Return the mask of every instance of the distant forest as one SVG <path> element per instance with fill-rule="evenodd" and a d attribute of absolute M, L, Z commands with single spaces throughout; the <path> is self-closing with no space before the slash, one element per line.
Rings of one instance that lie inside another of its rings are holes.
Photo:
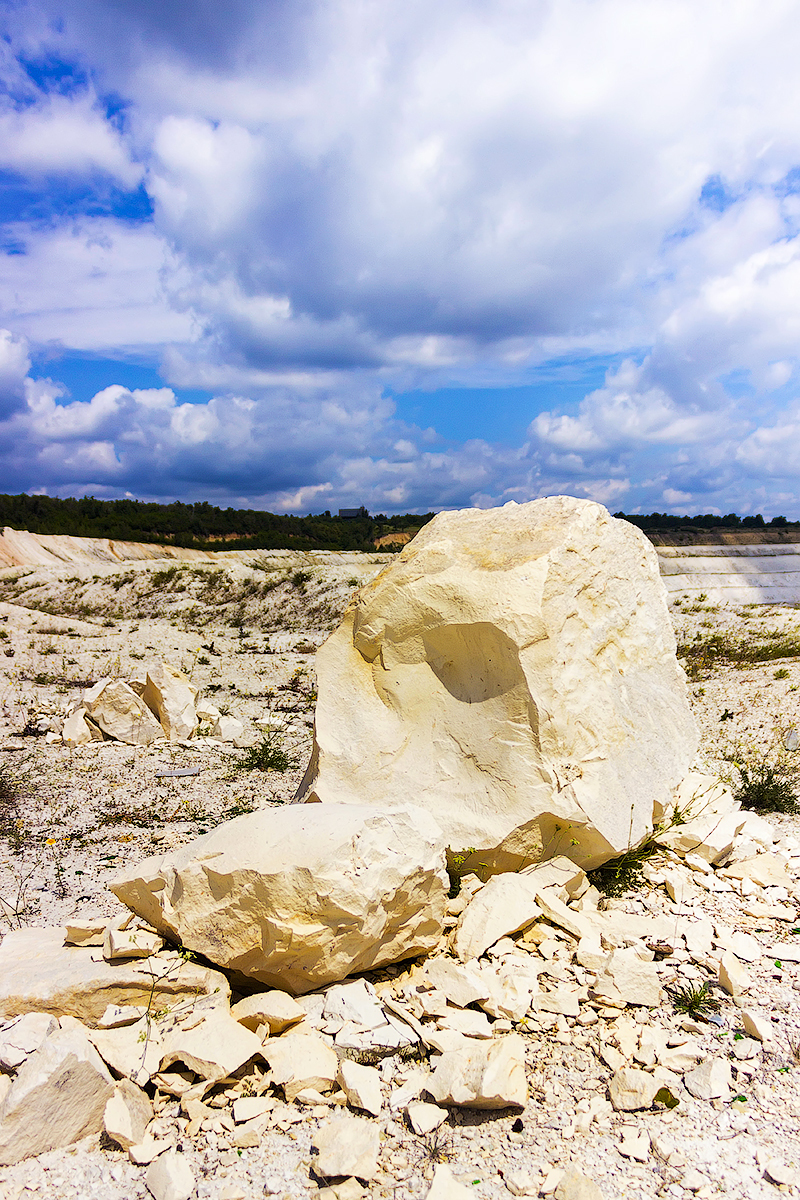
<path fill-rule="evenodd" d="M 314 516 L 298 517 L 244 509 L 220 509 L 205 502 L 161 504 L 131 500 L 65 499 L 23 494 L 0 496 L 0 528 L 7 526 L 40 534 L 61 534 L 126 541 L 168 544 L 186 548 L 213 549 L 375 550 L 375 540 L 393 533 L 414 534 L 436 514 L 421 515 L 337 517 L 327 512 Z"/>
<path fill-rule="evenodd" d="M 654 532 L 686 531 L 716 529 L 739 530 L 756 529 L 800 529 L 800 522 L 789 521 L 783 516 L 777 516 L 767 523 L 761 514 L 741 518 L 734 513 L 721 516 L 710 514 L 691 516 L 680 516 L 655 512 L 648 515 L 626 514 L 620 511 L 613 515 L 636 525 L 645 533 Z"/>
<path fill-rule="evenodd" d="M 374 551 L 376 540 L 397 532 L 413 536 L 435 513 L 346 517 L 333 516 L 330 512 L 302 517 L 275 514 L 249 509 L 221 509 L 205 502 L 161 504 L 132 500 L 66 499 L 22 494 L 0 496 L 0 528 L 7 526 L 40 534 L 57 534 L 163 544 L 202 549 L 242 549 L 351 550 Z M 633 523 L 646 533 L 690 532 L 716 529 L 737 530 L 761 530 L 800 529 L 800 522 L 791 522 L 781 515 L 766 523 L 762 516 L 713 515 L 683 516 L 661 513 L 643 515 L 618 512 L 613 515 Z M 398 548 L 385 545 L 379 549 Z"/>

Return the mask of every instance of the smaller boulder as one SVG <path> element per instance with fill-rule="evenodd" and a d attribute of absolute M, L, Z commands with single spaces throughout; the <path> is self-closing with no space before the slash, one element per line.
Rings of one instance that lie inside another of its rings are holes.
<path fill-rule="evenodd" d="M 271 1069 L 274 1082 L 283 1086 L 286 1099 L 290 1102 L 303 1090 L 312 1088 L 320 1092 L 330 1091 L 337 1077 L 339 1062 L 337 1055 L 318 1034 L 290 1032 L 265 1044 L 261 1050 Z"/>
<path fill-rule="evenodd" d="M 99 684 L 84 694 L 84 704 L 90 718 L 108 737 L 132 745 L 147 745 L 164 737 L 164 730 L 143 701 L 126 682 L 120 679 L 100 681 L 103 685 L 98 692 Z"/>
<path fill-rule="evenodd" d="M 380 1113 L 383 1103 L 382 1098 L 380 1074 L 375 1068 L 357 1063 L 347 1059 L 342 1059 L 339 1065 L 338 1081 L 351 1106 L 364 1110 L 377 1117 Z"/>
<path fill-rule="evenodd" d="M 443 1053 L 426 1088 L 436 1102 L 471 1108 L 492 1110 L 512 1106 L 524 1107 L 528 1097 L 525 1069 L 525 1042 L 519 1035 L 514 1034 L 487 1042 L 466 1038 L 464 1048 Z"/>
<path fill-rule="evenodd" d="M 68 1145 L 88 1135 L 102 1131 L 104 1107 L 114 1092 L 113 1079 L 89 1040 L 75 1023 L 69 1029 L 55 1029 L 27 1059 L 14 1079 L 0 1110 L 0 1165 L 10 1165 L 30 1157 Z"/>
<path fill-rule="evenodd" d="M 609 1094 L 612 1105 L 618 1111 L 635 1111 L 651 1108 L 659 1085 L 655 1077 L 647 1072 L 630 1067 L 622 1067 L 614 1073 L 609 1086 Z"/>
<path fill-rule="evenodd" d="M 167 1151 L 150 1163 L 145 1178 L 145 1183 L 155 1200 L 189 1200 L 195 1190 L 195 1176 L 189 1164 L 183 1155 L 174 1151 Z"/>
<path fill-rule="evenodd" d="M 153 1116 L 152 1106 L 145 1092 L 128 1079 L 123 1078 L 116 1085 L 113 1094 L 106 1103 L 103 1121 L 106 1135 L 124 1150 L 142 1141 L 147 1127 Z"/>
<path fill-rule="evenodd" d="M 183 673 L 162 662 L 147 671 L 146 682 L 141 699 L 157 717 L 165 735 L 171 741 L 187 739 L 193 735 L 198 725 L 198 718 L 195 706 L 197 691 Z"/>
<path fill-rule="evenodd" d="M 342 1115 L 332 1118 L 324 1123 L 312 1137 L 312 1147 L 319 1153 L 314 1167 L 316 1172 L 325 1179 L 346 1176 L 353 1176 L 365 1181 L 371 1180 L 377 1173 L 377 1160 L 380 1147 L 380 1131 L 376 1125 L 362 1118 Z"/>

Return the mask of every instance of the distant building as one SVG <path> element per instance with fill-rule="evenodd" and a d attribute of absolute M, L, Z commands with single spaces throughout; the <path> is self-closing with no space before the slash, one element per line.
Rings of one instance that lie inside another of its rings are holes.
<path fill-rule="evenodd" d="M 363 505 L 358 508 L 340 508 L 338 511 L 339 518 L 346 519 L 351 519 L 368 518 L 369 516 L 368 510 Z"/>

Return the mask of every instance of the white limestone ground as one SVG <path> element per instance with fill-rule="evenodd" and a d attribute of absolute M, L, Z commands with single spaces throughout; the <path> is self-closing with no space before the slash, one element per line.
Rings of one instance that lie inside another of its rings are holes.
<path fill-rule="evenodd" d="M 2 919 L 4 930 L 19 924 L 61 924 L 120 912 L 104 885 L 115 867 L 185 841 L 234 812 L 290 798 L 299 780 L 311 742 L 313 660 L 308 653 L 336 623 L 355 579 L 363 582 L 386 561 L 375 555 L 267 555 L 273 573 L 235 563 L 209 587 L 202 565 L 164 577 L 164 564 L 95 568 L 44 567 L 0 573 L 0 614 L 4 760 L 28 780 L 28 792 L 21 809 L 0 815 L 8 835 L 19 820 L 20 853 L 6 840 L 0 853 L 0 894 L 16 910 Z M 417 1134 L 390 1098 L 404 1085 L 413 1094 L 418 1064 L 392 1055 L 379 1064 L 383 1108 L 374 1122 L 381 1135 L 371 1195 L 401 1200 L 426 1196 L 438 1157 L 446 1155 L 455 1181 L 481 1200 L 528 1194 L 575 1196 L 559 1175 L 572 1164 L 597 1184 L 603 1197 L 730 1197 L 743 1200 L 797 1192 L 800 1175 L 800 1069 L 795 1050 L 800 1038 L 800 965 L 792 960 L 795 922 L 746 914 L 747 900 L 724 875 L 696 868 L 697 883 L 676 903 L 659 884 L 610 904 L 609 918 L 666 920 L 677 936 L 706 919 L 715 924 L 709 948 L 684 938 L 656 965 L 661 983 L 715 978 L 725 946 L 737 933 L 751 936 L 762 952 L 745 966 L 752 983 L 745 1003 L 774 1035 L 766 1045 L 752 1038 L 733 999 L 722 996 L 721 1024 L 682 1031 L 668 1000 L 651 1009 L 578 1001 L 579 1017 L 539 1011 L 523 1030 L 530 1097 L 524 1110 L 452 1109 L 444 1124 L 428 1135 Z M 137 747 L 97 741 L 73 750 L 21 731 L 61 723 L 59 709 L 101 674 L 124 674 L 163 657 L 181 667 L 215 704 L 241 714 L 253 740 L 260 736 L 258 720 L 282 723 L 284 746 L 298 758 L 290 772 L 229 775 L 233 749 L 202 740 Z M 277 1103 L 256 1146 L 241 1146 L 230 1095 L 193 1132 L 178 1099 L 162 1096 L 153 1133 L 174 1144 L 191 1168 L 201 1200 L 318 1195 L 312 1146 L 336 1107 Z M 706 756 L 719 764 L 737 741 L 767 750 L 800 722 L 800 664 L 790 660 L 741 669 L 728 665 L 692 682 L 691 693 Z M 149 1198 L 146 1167 L 92 1139 L 0 1170 L 0 1197 Z M 673 1055 L 693 1041 L 705 1062 L 722 1064 L 727 1096 L 700 1098 L 715 1089 L 704 1076 L 681 1092 L 677 1110 L 615 1110 L 608 1101 L 610 1083 L 620 1067 L 641 1071 L 652 1055 Z M 489 948 L 488 966 L 515 956 L 529 956 L 553 993 L 589 987 L 592 969 L 575 964 L 573 939 L 546 920 L 544 942 L 517 934 Z M 697 600 L 674 611 L 682 640 L 723 630 L 740 639 L 800 628 L 800 614 L 790 609 L 717 609 Z M 409 997 L 415 981 L 392 968 L 372 976 L 382 995 L 425 1007 L 425 992 Z M 800 823 L 795 817 L 777 817 L 778 848 L 796 868 Z M 768 887 L 762 902 L 798 909 L 797 881 L 790 888 Z M 195 766 L 200 775 L 158 777 L 158 771 Z M 281 577 L 284 581 L 264 593 L 246 590 Z M 11 604 L 54 614 L 34 618 Z M 447 1178 L 439 1174 L 440 1195 L 447 1197 Z M 299 570 L 313 578 L 292 583 Z M 466 1007 L 475 1024 L 483 1013 Z"/>

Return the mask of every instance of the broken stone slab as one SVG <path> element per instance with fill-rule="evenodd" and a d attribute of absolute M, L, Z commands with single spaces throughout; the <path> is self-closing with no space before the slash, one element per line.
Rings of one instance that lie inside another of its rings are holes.
<path fill-rule="evenodd" d="M 114 1093 L 107 1101 L 104 1112 L 103 1122 L 106 1135 L 124 1150 L 128 1150 L 130 1146 L 140 1143 L 153 1116 L 152 1105 L 146 1093 L 129 1079 L 122 1079 L 115 1085 Z"/>
<path fill-rule="evenodd" d="M 367 1194 L 365 1188 L 354 1178 L 350 1177 L 321 1188 L 318 1193 L 318 1200 L 359 1200 Z M 276 1187 L 274 1194 L 285 1189 Z"/>
<path fill-rule="evenodd" d="M 451 1003 L 464 1008 L 475 1002 L 479 1002 L 488 999 L 491 989 L 488 975 L 474 962 L 463 964 L 445 956 L 437 956 L 426 959 L 420 979 L 430 983 L 432 987 L 443 992 Z"/>
<path fill-rule="evenodd" d="M 108 962 L 93 948 L 64 946 L 64 927 L 29 927 L 7 933 L 0 947 L 0 1020 L 33 1011 L 74 1016 L 89 1025 L 97 1025 L 109 1004 L 150 1006 L 154 1010 L 215 993 L 223 1000 L 230 996 L 230 986 L 224 974 L 174 956 L 158 955 L 151 959 Z"/>
<path fill-rule="evenodd" d="M 719 969 L 719 983 L 728 993 L 736 999 L 752 987 L 752 979 L 749 972 L 742 964 L 734 953 L 728 950 L 724 952 L 720 960 Z"/>
<path fill-rule="evenodd" d="M 103 957 L 108 961 L 136 958 L 149 958 L 164 947 L 164 939 L 156 933 L 139 928 L 121 930 L 110 927 L 106 930 L 103 942 Z"/>
<path fill-rule="evenodd" d="M 431 1185 L 426 1195 L 426 1200 L 467 1200 L 474 1195 L 474 1189 L 459 1182 L 453 1174 L 449 1166 L 445 1163 L 440 1163 L 435 1166 Z"/>
<path fill-rule="evenodd" d="M 233 1118 L 236 1123 L 248 1123 L 263 1116 L 275 1107 L 275 1102 L 270 1096 L 244 1096 L 233 1101 Z M 203 1106 L 206 1111 L 205 1115 L 209 1115 L 214 1111 Z M 197 1104 L 197 1101 L 190 1101 L 189 1104 Z"/>
<path fill-rule="evenodd" d="M 651 1108 L 659 1085 L 653 1075 L 639 1069 L 625 1066 L 616 1070 L 609 1084 L 609 1097 L 614 1108 L 618 1111 L 635 1111 Z"/>
<path fill-rule="evenodd" d="M 29 1055 L 39 1048 L 45 1040 L 49 1036 L 58 1028 L 58 1021 L 50 1014 L 33 1012 L 4 1023 L 0 1028 L 0 1069 L 9 1072 L 16 1072 Z"/>
<path fill-rule="evenodd" d="M 162 1046 L 160 1031 L 156 1022 L 142 1016 L 137 1022 L 109 1029 L 87 1028 L 87 1035 L 99 1054 L 117 1076 L 129 1079 L 142 1087 L 159 1072 Z M 75 1018 L 62 1018 L 62 1022 Z"/>
<path fill-rule="evenodd" d="M 378 1126 L 363 1118 L 342 1115 L 333 1117 L 323 1123 L 317 1131 L 312 1134 L 311 1144 L 318 1156 L 313 1165 L 317 1174 L 326 1179 L 344 1176 L 353 1176 L 364 1181 L 370 1181 L 377 1173 L 377 1160 L 380 1147 L 380 1134 Z"/>
<path fill-rule="evenodd" d="M 568 1167 L 554 1190 L 554 1200 L 604 1200 L 603 1195 L 593 1180 L 581 1173 L 574 1167 Z"/>
<path fill-rule="evenodd" d="M 723 877 L 732 879 L 747 880 L 761 887 L 770 887 L 775 886 L 789 888 L 793 887 L 793 879 L 787 870 L 785 861 L 777 855 L 772 853 L 764 853 L 735 863 L 729 867 L 721 869 L 718 873 Z"/>
<path fill-rule="evenodd" d="M 379 1115 L 383 1105 L 380 1074 L 374 1067 L 366 1066 L 343 1058 L 339 1064 L 337 1079 L 351 1106 L 368 1112 L 375 1116 Z"/>
<path fill-rule="evenodd" d="M 330 1023 L 351 1024 L 363 1030 L 375 1029 L 386 1022 L 386 1014 L 374 988 L 367 980 L 359 979 L 330 987 L 326 990 L 322 1014 L 324 1020 Z"/>
<path fill-rule="evenodd" d="M 68 1145 L 88 1135 L 102 1131 L 104 1109 L 114 1090 L 114 1082 L 107 1068 L 86 1036 L 76 1028 L 54 1030 L 21 1066 L 0 1108 L 0 1165 L 10 1165 L 33 1156 Z"/>
<path fill-rule="evenodd" d="M 537 890 L 536 897 L 537 902 L 544 916 L 548 921 L 562 929 L 578 940 L 597 936 L 596 925 L 592 919 L 568 907 L 558 896 L 554 888 Z"/>
<path fill-rule="evenodd" d="M 506 1189 L 514 1196 L 535 1196 L 539 1194 L 540 1190 L 538 1177 L 531 1172 L 519 1169 L 503 1170 L 502 1176 Z"/>
<path fill-rule="evenodd" d="M 634 949 L 621 950 L 617 949 L 609 955 L 593 989 L 595 995 L 600 999 L 621 1000 L 625 1004 L 655 1007 L 661 1003 L 663 996 L 659 975 L 655 963 L 642 960 Z"/>
<path fill-rule="evenodd" d="M 715 923 L 715 940 L 718 945 L 731 952 L 739 959 L 746 962 L 758 962 L 764 953 L 764 948 L 754 937 L 741 931 L 733 931 L 719 923 Z"/>
<path fill-rule="evenodd" d="M 345 1052 L 348 1057 L 357 1058 L 364 1055 L 370 1062 L 376 1057 L 384 1057 L 417 1044 L 420 1039 L 404 1020 L 397 1020 L 392 1014 L 387 1014 L 384 1021 L 374 1028 L 364 1028 L 351 1023 L 344 1024 L 334 1038 L 337 1051 Z"/>
<path fill-rule="evenodd" d="M 442 1125 L 448 1118 L 448 1110 L 437 1105 L 419 1101 L 409 1103 L 406 1109 L 406 1114 L 413 1130 L 419 1136 L 424 1136 L 431 1133 Z"/>
<path fill-rule="evenodd" d="M 158 1157 L 149 1165 L 145 1177 L 145 1183 L 155 1200 L 189 1200 L 195 1190 L 195 1175 L 185 1156 L 175 1151 L 168 1151 Z"/>
<path fill-rule="evenodd" d="M 145 686 L 141 698 L 158 720 L 166 737 L 171 741 L 191 738 L 199 725 L 195 705 L 197 690 L 183 673 L 162 662 L 147 671 Z"/>
<path fill-rule="evenodd" d="M 272 987 L 303 993 L 352 974 L 430 951 L 439 943 L 449 887 L 441 831 L 425 810 L 411 808 L 383 812 L 372 807 L 351 805 L 291 805 L 279 810 L 265 809 L 229 821 L 178 851 L 149 859 L 115 878 L 110 890 L 159 932 L 212 961 Z"/>
<path fill-rule="evenodd" d="M 440 1103 L 487 1110 L 513 1106 L 524 1107 L 528 1096 L 525 1068 L 525 1041 L 517 1034 L 511 1034 L 488 1043 L 469 1039 L 464 1049 L 443 1053 L 426 1088 L 434 1100 Z"/>
<path fill-rule="evenodd" d="M 730 1099 L 732 1079 L 730 1063 L 719 1057 L 712 1057 L 685 1075 L 683 1081 L 685 1086 L 692 1096 L 698 1099 L 706 1100 L 717 1099 Z"/>
<path fill-rule="evenodd" d="M 745 1031 L 749 1036 L 763 1043 L 771 1043 L 774 1038 L 771 1021 L 749 1009 L 742 1009 L 741 1014 L 742 1024 Z"/>
<path fill-rule="evenodd" d="M 232 1075 L 252 1058 L 261 1055 L 262 1043 L 260 1038 L 219 1007 L 209 1007 L 200 1021 L 184 1028 L 178 1027 L 163 1036 L 159 1069 L 162 1073 L 175 1063 L 182 1063 L 202 1079 L 217 1079 Z"/>
<path fill-rule="evenodd" d="M 305 1012 L 288 993 L 274 989 L 269 991 L 256 994 L 246 997 L 231 1007 L 231 1016 L 251 1031 L 256 1032 L 260 1026 L 266 1025 L 271 1035 L 279 1034 L 291 1026 L 304 1019 Z"/>
<path fill-rule="evenodd" d="M 81 706 L 67 716 L 62 727 L 62 740 L 66 745 L 73 746 L 87 744 L 93 740 L 92 731 L 86 720 L 86 710 Z"/>
<path fill-rule="evenodd" d="M 493 876 L 469 903 L 462 914 L 455 934 L 454 949 L 459 958 L 465 962 L 478 957 L 490 946 L 506 935 L 525 928 L 542 914 L 536 902 L 536 882 L 519 874 L 504 873 Z"/>
<path fill-rule="evenodd" d="M 65 945 L 78 946 L 102 946 L 108 924 L 107 920 L 78 922 L 67 925 L 64 941 Z"/>
<path fill-rule="evenodd" d="M 89 717 L 108 737 L 132 745 L 147 745 L 164 737 L 164 730 L 145 703 L 127 683 L 120 679 L 100 681 L 104 686 L 98 685 L 84 693 L 83 702 Z"/>
<path fill-rule="evenodd" d="M 437 1022 L 440 1028 L 454 1031 L 468 1038 L 489 1039 L 493 1036 L 492 1025 L 484 1014 L 471 1009 L 449 1008 L 444 1016 L 439 1017 Z"/>
<path fill-rule="evenodd" d="M 522 866 L 565 844 L 578 864 L 592 868 L 651 833 L 655 809 L 666 810 L 695 753 L 697 739 L 655 552 L 637 528 L 612 518 L 601 505 L 568 497 L 550 497 L 521 505 L 438 514 L 370 585 L 356 595 L 337 630 L 317 654 L 318 695 L 313 755 L 297 797 L 328 802 L 402 806 L 407 796 L 436 815 L 454 852 L 475 848 L 489 869 Z"/>
<path fill-rule="evenodd" d="M 291 1102 L 300 1091 L 310 1087 L 323 1093 L 332 1089 L 338 1075 L 339 1061 L 337 1054 L 318 1034 L 288 1031 L 277 1038 L 271 1039 L 261 1047 L 261 1052 L 272 1070 L 273 1081 L 283 1087 L 287 1101 Z"/>

